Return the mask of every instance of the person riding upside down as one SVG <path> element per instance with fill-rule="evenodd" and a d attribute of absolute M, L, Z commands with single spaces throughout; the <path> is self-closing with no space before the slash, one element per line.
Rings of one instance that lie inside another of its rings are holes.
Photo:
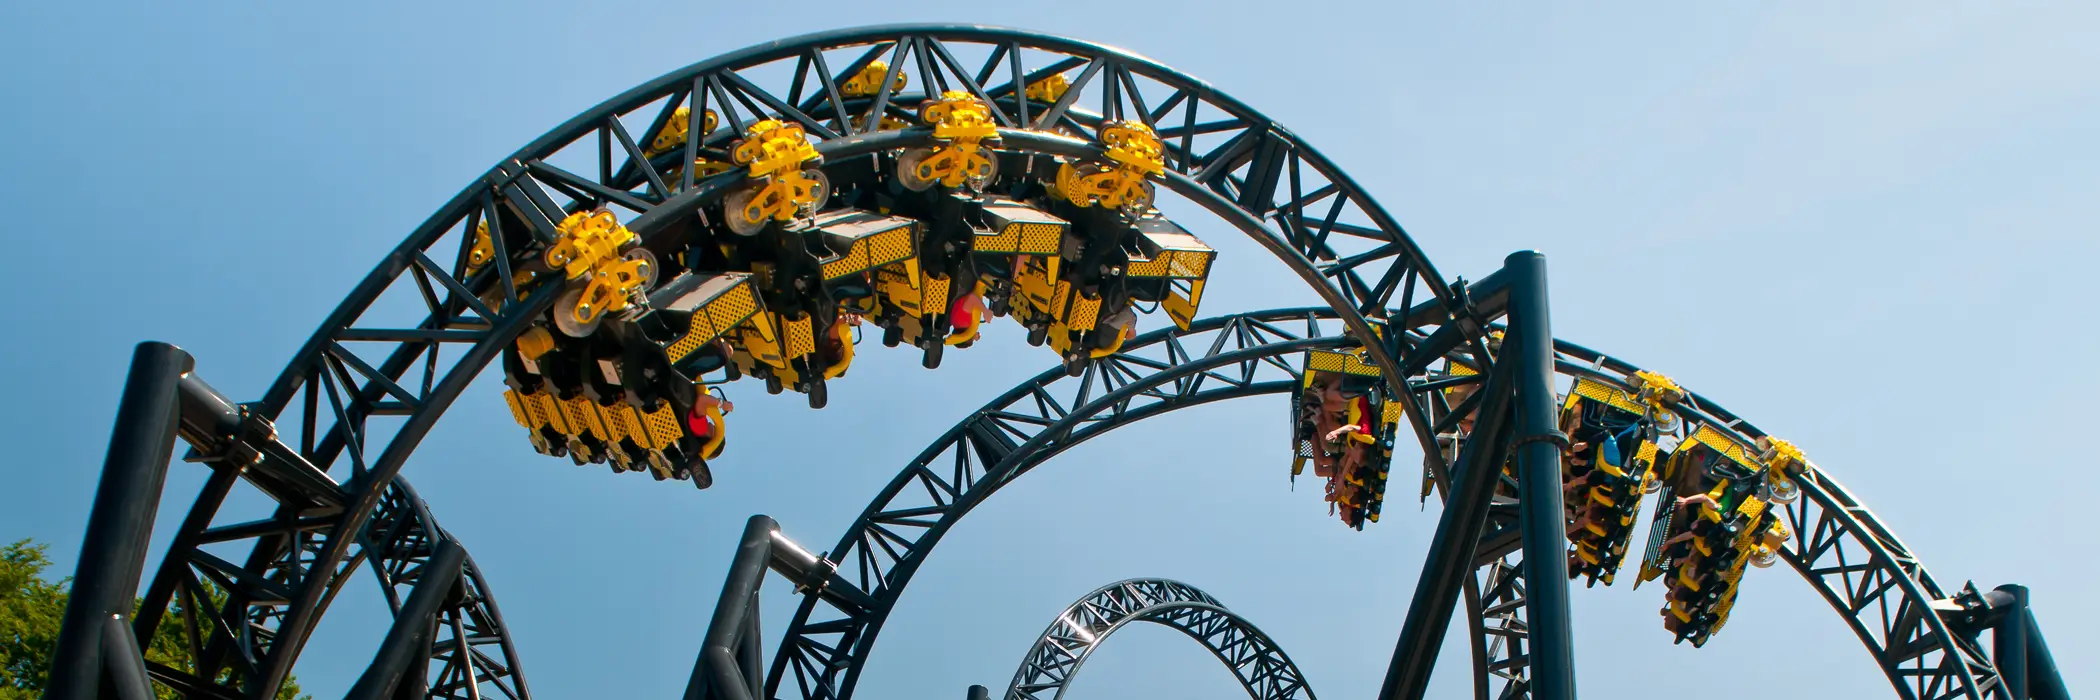
<path fill-rule="evenodd" d="M 1091 356 L 1096 359 L 1113 354 L 1119 350 L 1125 342 L 1136 336 L 1136 314 L 1133 308 L 1126 304 L 1105 320 L 1101 327 L 1093 335 L 1095 348 L 1091 351 Z"/>
<path fill-rule="evenodd" d="M 1372 421 L 1373 413 L 1368 396 L 1362 393 L 1344 398 L 1333 383 L 1324 390 L 1322 406 L 1334 406 L 1332 418 L 1337 425 L 1322 434 L 1323 448 L 1336 448 L 1341 457 L 1331 470 L 1330 481 L 1330 500 L 1350 500 L 1362 478 L 1358 471 L 1367 465 L 1371 448 L 1377 439 Z"/>
<path fill-rule="evenodd" d="M 967 349 L 977 338 L 987 313 L 983 297 L 984 285 L 980 282 L 974 288 L 950 304 L 949 313 L 950 334 L 945 341 L 946 344 Z"/>
<path fill-rule="evenodd" d="M 830 379 L 844 375 L 854 358 L 854 328 L 862 324 L 862 316 L 858 314 L 841 312 L 818 341 L 817 354 L 824 378 Z"/>
<path fill-rule="evenodd" d="M 687 468 L 695 478 L 711 481 L 706 462 L 719 456 L 726 445 L 726 415 L 734 411 L 734 404 L 716 389 L 699 392 L 687 417 L 687 430 L 701 442 L 700 448 L 687 457 Z"/>

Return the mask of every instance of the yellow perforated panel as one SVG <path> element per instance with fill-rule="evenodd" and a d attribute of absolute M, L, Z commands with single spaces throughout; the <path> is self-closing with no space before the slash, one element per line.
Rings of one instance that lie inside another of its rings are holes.
<path fill-rule="evenodd" d="M 821 272 L 825 280 L 834 280 L 865 271 L 870 267 L 868 240 L 864 238 L 853 241 L 845 253 L 835 260 L 823 264 Z"/>
<path fill-rule="evenodd" d="M 1618 388 L 1587 378 L 1577 378 L 1573 393 L 1583 397 L 1602 402 L 1613 407 L 1639 415 L 1645 413 L 1646 407 Z"/>
<path fill-rule="evenodd" d="M 1084 331 L 1093 330 L 1096 326 L 1100 308 L 1102 302 L 1099 298 L 1082 295 L 1075 295 L 1069 315 L 1068 324 L 1073 329 Z"/>
<path fill-rule="evenodd" d="M 574 435 L 580 432 L 569 420 L 559 401 L 549 392 L 542 391 L 529 397 L 530 401 L 527 407 L 537 414 L 535 418 L 545 423 L 561 434 Z"/>
<path fill-rule="evenodd" d="M 1009 226 L 1009 231 L 1016 226 L 1021 228 L 1019 248 L 1016 252 L 1027 254 L 1037 254 L 1042 255 L 1055 254 L 1059 252 L 1062 227 L 1050 224 L 1016 224 Z"/>
<path fill-rule="evenodd" d="M 561 402 L 561 407 L 567 417 L 569 425 L 580 428 L 580 431 L 568 434 L 581 436 L 587 434 L 603 439 L 605 434 L 602 425 L 596 425 L 596 412 L 587 399 L 579 397 Z"/>
<path fill-rule="evenodd" d="M 628 437 L 624 424 L 619 417 L 620 412 L 630 410 L 626 403 L 617 403 L 612 406 L 608 406 L 593 404 L 596 410 L 598 423 L 605 431 L 606 439 L 610 442 L 616 442 Z"/>
<path fill-rule="evenodd" d="M 1172 257 L 1172 276 L 1190 279 L 1202 279 L 1206 277 L 1208 269 L 1215 254 L 1210 251 L 1199 251 L 1183 250 L 1175 253 Z"/>
<path fill-rule="evenodd" d="M 910 227 L 901 227 L 873 236 L 869 242 L 869 266 L 878 266 L 890 264 L 914 257 L 912 230 Z"/>
<path fill-rule="evenodd" d="M 786 333 L 785 343 L 788 358 L 798 358 L 814 352 L 815 348 L 814 337 L 811 327 L 811 318 L 805 315 L 798 319 L 783 319 Z"/>
<path fill-rule="evenodd" d="M 644 426 L 649 440 L 648 446 L 652 449 L 663 449 L 673 444 L 683 432 L 671 407 L 666 403 L 645 416 Z"/>
<path fill-rule="evenodd" d="M 537 428 L 537 424 L 529 419 L 527 412 L 521 403 L 521 397 L 513 390 L 505 390 L 504 398 L 512 413 L 515 421 L 520 425 L 529 429 Z"/>
<path fill-rule="evenodd" d="M 695 309 L 688 323 L 687 332 L 667 349 L 666 353 L 671 362 L 679 362 L 696 350 L 719 337 L 755 314 L 759 309 L 758 299 L 747 278 Z"/>
<path fill-rule="evenodd" d="M 1757 523 L 1767 506 L 1765 502 L 1755 497 L 1746 497 L 1743 503 L 1737 507 L 1738 512 L 1744 515 L 1752 524 Z M 1740 536 L 1742 542 L 1746 543 L 1753 539 L 1752 528 L 1746 528 Z"/>
<path fill-rule="evenodd" d="M 1329 351 L 1308 351 L 1307 368 L 1316 371 L 1337 373 L 1342 371 L 1344 359 L 1340 354 Z"/>
<path fill-rule="evenodd" d="M 1384 404 L 1381 414 L 1381 422 L 1388 424 L 1397 424 L 1404 416 L 1404 412 L 1403 405 L 1397 401 L 1389 401 Z"/>
<path fill-rule="evenodd" d="M 1144 278 L 1156 278 L 1168 276 L 1171 263 L 1175 253 L 1169 252 L 1164 252 L 1157 258 L 1145 261 L 1134 261 L 1126 265 L 1125 273 L 1127 277 Z"/>
<path fill-rule="evenodd" d="M 973 241 L 973 251 L 983 253 L 1014 253 L 1018 251 L 1021 235 L 1021 230 L 1026 227 L 1021 224 L 1011 224 L 995 234 L 978 234 Z"/>
<path fill-rule="evenodd" d="M 622 404 L 614 408 L 614 416 L 622 425 L 622 432 L 637 444 L 649 449 L 660 449 L 643 423 L 641 413 L 631 405 Z"/>
<path fill-rule="evenodd" d="M 1748 448 L 1712 426 L 1702 424 L 1692 437 L 1693 441 L 1706 445 L 1736 463 L 1750 469 L 1762 469 L 1762 465 L 1757 461 Z"/>
<path fill-rule="evenodd" d="M 948 301 L 950 297 L 950 279 L 943 277 L 929 277 L 925 286 L 922 305 L 923 313 L 928 314 L 939 314 L 947 312 Z"/>
<path fill-rule="evenodd" d="M 1058 281 L 1053 283 L 1051 295 L 1047 309 L 1051 316 L 1060 322 L 1064 322 L 1069 314 L 1072 288 L 1070 283 L 1063 281 Z"/>
<path fill-rule="evenodd" d="M 1382 375 L 1376 366 L 1366 364 L 1355 353 L 1315 350 L 1308 353 L 1308 368 L 1318 371 L 1376 377 Z"/>

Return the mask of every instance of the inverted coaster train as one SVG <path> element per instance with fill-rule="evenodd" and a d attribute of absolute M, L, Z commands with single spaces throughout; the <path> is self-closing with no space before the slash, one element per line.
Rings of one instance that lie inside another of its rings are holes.
<path fill-rule="evenodd" d="M 1016 30 L 948 25 L 849 29 L 765 44 L 691 65 L 619 95 L 535 140 L 458 194 L 388 256 L 324 322 L 259 401 L 235 404 L 205 384 L 179 349 L 148 342 L 135 360 L 76 577 L 49 698 L 139 697 L 149 679 L 187 698 L 274 698 L 339 587 L 363 565 L 378 574 L 396 623 L 351 696 L 530 697 L 519 659 L 479 569 L 399 475 L 420 439 L 485 366 L 503 367 L 510 409 L 540 452 L 705 487 L 737 458 L 726 449 L 734 387 L 803 392 L 814 408 L 851 365 L 857 325 L 873 324 L 888 345 L 913 344 L 932 368 L 948 346 L 969 347 L 990 318 L 1013 317 L 1060 365 L 981 407 L 906 466 L 823 557 L 811 554 L 755 519 L 718 606 L 687 697 L 849 698 L 886 615 L 941 535 L 999 488 L 1077 442 L 1148 416 L 1228 398 L 1290 394 L 1296 458 L 1326 480 L 1329 506 L 1353 528 L 1377 521 L 1403 425 L 1425 454 L 1420 493 L 1445 503 L 1381 697 L 1420 698 L 1450 613 L 1466 604 L 1477 697 L 1574 697 L 1574 655 L 1566 622 L 1570 573 L 1608 585 L 1637 544 L 1629 541 L 1645 493 L 1661 491 L 1638 579 L 1664 581 L 1664 627 L 1697 645 L 1723 626 L 1746 566 L 1786 561 L 1847 620 L 1902 698 L 2068 698 L 2019 587 L 1944 589 L 1856 499 L 1792 447 L 1664 377 L 1550 337 L 1543 257 L 1521 252 L 1475 283 L 1444 279 L 1393 219 L 1327 159 L 1268 117 L 1192 78 L 1120 49 Z M 1153 205 L 1158 189 L 1194 204 L 1278 256 L 1328 306 L 1197 318 L 1214 252 Z M 166 466 L 178 435 L 212 472 L 130 618 Z M 802 603 L 769 663 L 750 611 L 767 569 L 797 582 Z M 164 623 L 180 625 L 193 661 L 173 666 L 140 651 Z M 279 504 L 267 518 L 232 520 L 220 507 L 242 483 Z M 1140 334 L 1137 314 L 1150 303 L 1174 325 Z M 386 318 L 386 297 L 410 298 L 423 318 Z"/>

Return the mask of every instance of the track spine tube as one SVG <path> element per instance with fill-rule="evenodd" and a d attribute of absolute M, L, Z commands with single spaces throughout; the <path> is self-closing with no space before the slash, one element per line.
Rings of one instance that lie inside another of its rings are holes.
<path fill-rule="evenodd" d="M 417 691 L 424 690 L 423 672 L 419 670 L 411 674 L 410 667 L 426 668 L 437 613 L 459 584 L 465 559 L 465 549 L 447 537 L 440 541 L 418 575 L 418 580 L 396 617 L 371 665 L 346 695 L 346 700 L 377 700 L 404 695 L 403 685 L 410 685 Z"/>
<path fill-rule="evenodd" d="M 1526 613 L 1532 647 L 1530 651 L 1531 691 L 1535 700 L 1572 700 L 1576 697 L 1569 599 L 1561 456 L 1567 437 L 1559 432 L 1555 382 L 1555 359 L 1550 321 L 1546 261 L 1537 251 L 1522 251 L 1506 257 L 1504 269 L 1510 272 L 1508 340 L 1504 345 L 1505 363 L 1514 366 L 1520 526 L 1524 551 L 1522 563 L 1526 583 Z"/>
<path fill-rule="evenodd" d="M 136 346 L 74 576 L 71 591 L 53 659 L 46 697 L 52 700 L 89 700 L 103 695 L 100 687 L 105 666 L 104 641 L 113 617 L 120 625 L 130 618 L 143 569 L 144 558 L 177 434 L 179 381 L 194 368 L 190 354 L 165 342 L 145 342 Z M 133 669 L 123 669 L 115 677 L 126 679 Z"/>
<path fill-rule="evenodd" d="M 1473 552 L 1486 523 L 1486 515 L 1508 453 L 1512 372 L 1508 362 L 1494 364 L 1486 381 L 1474 432 L 1462 448 L 1461 467 L 1437 525 L 1379 696 L 1380 700 L 1422 700 L 1448 628 L 1451 614 L 1473 570 Z"/>

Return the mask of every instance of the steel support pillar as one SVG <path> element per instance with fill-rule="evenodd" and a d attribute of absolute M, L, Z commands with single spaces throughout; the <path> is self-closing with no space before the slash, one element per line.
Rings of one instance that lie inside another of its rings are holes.
<path fill-rule="evenodd" d="M 1562 456 L 1569 438 L 1558 430 L 1555 366 L 1548 299 L 1547 272 L 1544 256 L 1534 251 L 1522 251 L 1506 258 L 1504 270 L 1510 273 L 1508 330 L 1501 364 L 1513 367 L 1516 423 L 1515 440 L 1520 502 L 1519 521 L 1524 551 L 1522 563 L 1526 584 L 1526 609 L 1530 643 L 1531 694 L 1535 700 L 1571 700 L 1576 697 L 1569 601 L 1565 519 L 1562 492 Z"/>
<path fill-rule="evenodd" d="M 1992 609 L 1991 621 L 1993 662 L 1997 669 L 2002 691 L 1996 695 L 2014 700 L 2069 700 L 2069 694 L 2030 608 L 2029 591 L 2025 586 L 2010 584 L 1999 586 L 1983 597 Z"/>
<path fill-rule="evenodd" d="M 966 700 L 988 700 L 989 696 L 989 691 L 987 687 L 979 685 L 973 685 L 968 687 L 966 696 Z"/>
<path fill-rule="evenodd" d="M 107 679 L 111 686 L 102 694 L 122 700 L 155 700 L 156 696 L 148 677 L 141 647 L 123 616 L 113 615 L 103 621 L 104 631 L 101 639 L 105 665 L 109 672 Z"/>
<path fill-rule="evenodd" d="M 2028 664 L 2026 668 L 2030 688 L 2034 700 L 2070 700 L 2070 695 L 2031 610 L 2024 607 L 2018 612 L 2023 619 L 2028 639 Z"/>
<path fill-rule="evenodd" d="M 756 631 L 757 597 L 774 554 L 773 538 L 779 526 L 769 516 L 755 515 L 748 522 L 724 584 L 684 696 L 685 700 L 749 700 L 763 694 L 761 678 L 757 675 L 762 663 Z"/>
<path fill-rule="evenodd" d="M 409 596 L 403 604 L 371 665 L 346 695 L 346 700 L 379 700 L 390 697 L 421 697 L 427 693 L 422 668 L 427 667 L 437 613 L 459 585 L 465 556 L 465 550 L 448 538 L 441 541 L 423 567 Z"/>
<path fill-rule="evenodd" d="M 146 342 L 136 347 L 82 546 L 53 661 L 46 697 L 52 700 L 90 700 L 101 696 L 105 668 L 121 660 L 106 654 L 112 618 L 126 626 L 131 616 L 155 515 L 176 438 L 179 415 L 177 382 L 194 367 L 190 354 L 166 343 Z M 111 669 L 122 693 L 124 679 L 145 674 L 141 660 L 138 668 Z"/>
<path fill-rule="evenodd" d="M 1424 695 L 1456 603 L 1473 569 L 1473 555 L 1486 523 L 1486 515 L 1508 454 L 1512 373 L 1509 363 L 1498 361 L 1488 373 L 1473 434 L 1461 448 L 1460 465 L 1450 498 L 1446 500 L 1380 693 L 1381 700 L 1420 700 Z"/>
<path fill-rule="evenodd" d="M 2013 700 L 2027 700 L 2031 698 L 2028 672 L 2029 662 L 2028 597 L 2027 588 L 2017 585 L 2003 585 L 1994 589 L 2010 596 L 2009 611 L 2000 617 L 1993 629 L 1993 660 L 1999 672 L 1999 678 L 2007 696 Z"/>

